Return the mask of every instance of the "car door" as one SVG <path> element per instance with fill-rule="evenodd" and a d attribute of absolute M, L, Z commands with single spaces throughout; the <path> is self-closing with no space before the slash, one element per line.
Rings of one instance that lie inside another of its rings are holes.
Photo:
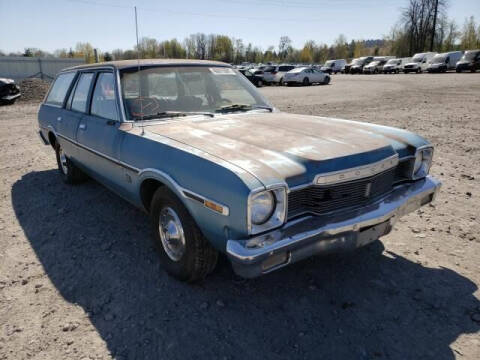
<path fill-rule="evenodd" d="M 123 168 L 119 159 L 120 145 L 123 138 L 123 132 L 119 130 L 120 122 L 118 101 L 116 88 L 115 77 L 113 71 L 97 71 L 94 83 L 91 89 L 91 95 L 88 104 L 89 111 L 81 118 L 77 132 L 77 141 L 82 151 L 81 157 L 83 162 L 87 166 L 89 171 L 104 184 L 121 193 L 123 192 L 122 180 L 123 172 Z"/>
<path fill-rule="evenodd" d="M 319 71 L 315 69 L 313 69 L 312 72 L 313 78 L 312 82 L 323 82 L 323 72 Z"/>
<path fill-rule="evenodd" d="M 94 76 L 94 72 L 83 72 L 79 73 L 73 86 L 68 99 L 65 105 L 65 110 L 62 114 L 56 118 L 58 133 L 63 140 L 62 147 L 68 156 L 73 160 L 78 160 L 79 150 L 76 144 L 76 135 L 79 123 L 86 111 L 87 99 Z"/>

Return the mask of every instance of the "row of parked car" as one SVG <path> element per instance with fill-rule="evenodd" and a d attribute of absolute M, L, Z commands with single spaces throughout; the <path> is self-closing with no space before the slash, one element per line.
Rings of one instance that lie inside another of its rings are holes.
<path fill-rule="evenodd" d="M 247 63 L 235 67 L 254 84 L 258 87 L 275 84 L 280 85 L 288 85 L 297 84 L 308 85 L 316 83 L 321 84 L 328 84 L 331 80 L 330 75 L 340 73 L 359 74 L 402 73 L 443 72 L 454 70 L 458 72 L 467 71 L 475 72 L 480 69 L 480 50 L 470 50 L 465 52 L 459 51 L 440 53 L 428 52 L 415 54 L 412 58 L 397 58 L 393 56 L 367 56 L 353 59 L 349 64 L 345 59 L 328 60 L 324 65 L 297 65 L 289 64 L 273 65 L 273 64 L 257 66 Z"/>
<path fill-rule="evenodd" d="M 468 71 L 474 72 L 480 69 L 480 50 L 470 50 L 465 52 L 457 51 L 442 53 L 428 52 L 415 54 L 412 58 L 396 58 L 392 56 L 388 56 L 374 57 L 370 56 L 353 59 L 351 63 L 346 64 L 344 59 L 336 60 L 330 60 L 336 64 L 330 66 L 334 69 L 338 69 L 340 65 L 345 63 L 339 72 L 353 74 L 363 73 L 365 74 L 388 73 L 398 73 L 402 72 L 406 73 L 415 72 L 413 73 L 431 72 L 446 72 L 450 70 L 456 70 L 457 72 Z"/>
<path fill-rule="evenodd" d="M 317 66 L 303 66 L 283 64 L 284 65 L 262 65 L 255 67 L 247 66 L 240 66 L 236 68 L 251 81 L 255 86 L 260 87 L 264 85 L 271 85 L 273 84 L 290 86 L 295 84 L 304 85 L 320 84 L 327 85 L 331 79 L 328 73 L 321 71 L 321 68 Z"/>

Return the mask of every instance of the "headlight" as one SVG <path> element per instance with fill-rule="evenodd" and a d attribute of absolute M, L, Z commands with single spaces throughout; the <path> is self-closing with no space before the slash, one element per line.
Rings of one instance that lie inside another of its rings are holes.
<path fill-rule="evenodd" d="M 428 174 L 432 163 L 433 155 L 433 150 L 432 146 L 427 148 L 417 150 L 414 163 L 412 177 L 414 179 L 418 179 L 426 177 Z"/>
<path fill-rule="evenodd" d="M 286 201 L 287 197 L 286 192 L 286 186 L 282 185 L 277 185 L 277 186 L 258 192 L 251 193 L 248 200 L 248 216 L 247 221 L 249 234 L 257 234 L 283 225 L 286 217 Z"/>
<path fill-rule="evenodd" d="M 274 210 L 275 204 L 275 199 L 273 194 L 270 190 L 266 192 L 264 192 L 254 195 L 251 199 L 251 218 L 252 224 L 259 225 L 264 224 L 271 216 Z"/>

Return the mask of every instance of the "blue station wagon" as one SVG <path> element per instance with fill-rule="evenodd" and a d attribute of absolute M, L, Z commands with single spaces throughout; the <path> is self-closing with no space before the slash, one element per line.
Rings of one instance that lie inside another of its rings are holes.
<path fill-rule="evenodd" d="M 128 60 L 80 66 L 64 70 L 58 75 L 39 110 L 38 119 L 40 137 L 55 150 L 60 175 L 67 184 L 79 183 L 90 176 L 149 214 L 160 261 L 167 272 L 178 279 L 191 282 L 202 279 L 214 270 L 219 252 L 226 254 L 237 274 L 249 278 L 270 272 L 309 256 L 331 252 L 350 250 L 366 245 L 389 233 L 398 218 L 432 202 L 441 184 L 428 175 L 433 155 L 433 146 L 421 137 L 404 130 L 372 124 L 330 118 L 283 113 L 274 108 L 244 76 L 227 64 L 219 62 L 188 60 Z"/>

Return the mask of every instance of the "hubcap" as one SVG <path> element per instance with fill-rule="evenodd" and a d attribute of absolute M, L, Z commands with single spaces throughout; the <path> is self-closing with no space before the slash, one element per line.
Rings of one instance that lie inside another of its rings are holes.
<path fill-rule="evenodd" d="M 185 238 L 183 228 L 180 219 L 174 210 L 169 207 L 165 207 L 160 211 L 159 222 L 159 232 L 163 248 L 170 259 L 176 262 L 180 260 L 184 254 L 186 245 L 185 242 Z"/>
<path fill-rule="evenodd" d="M 59 152 L 59 156 L 62 173 L 63 172 L 66 176 L 68 173 L 67 159 L 65 154 L 62 148 L 60 146 Z"/>

